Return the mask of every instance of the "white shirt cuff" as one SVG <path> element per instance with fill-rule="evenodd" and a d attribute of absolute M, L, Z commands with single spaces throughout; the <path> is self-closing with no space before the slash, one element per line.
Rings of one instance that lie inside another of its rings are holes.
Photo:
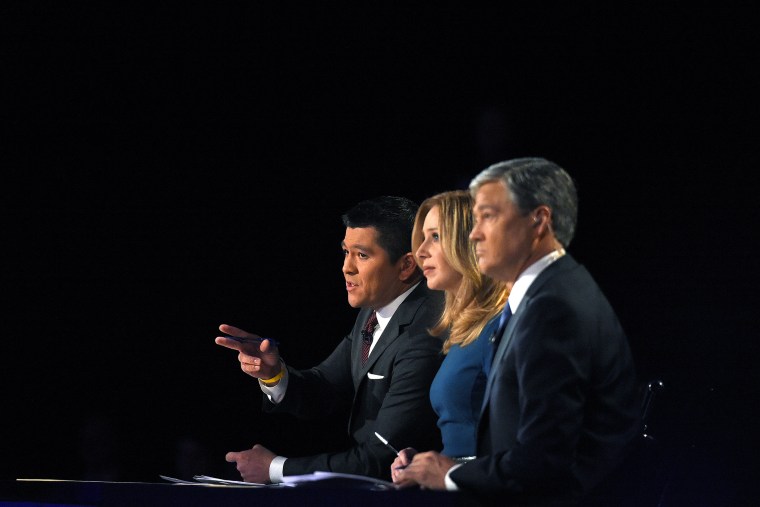
<path fill-rule="evenodd" d="M 280 456 L 275 456 L 270 464 L 269 471 L 269 475 L 271 483 L 281 483 L 283 480 L 283 474 L 284 464 L 287 458 Z"/>
<path fill-rule="evenodd" d="M 451 479 L 450 475 L 452 471 L 463 465 L 459 463 L 451 467 L 447 472 L 444 479 L 445 481 L 446 490 L 451 491 L 459 491 L 457 484 Z M 271 466 L 270 469 L 271 471 Z"/>
<path fill-rule="evenodd" d="M 285 395 L 288 383 L 288 373 L 284 362 L 281 362 L 281 366 L 284 371 L 284 375 L 276 385 L 270 387 L 263 384 L 259 379 L 259 385 L 263 393 L 266 394 L 270 401 L 275 404 L 281 402 Z"/>

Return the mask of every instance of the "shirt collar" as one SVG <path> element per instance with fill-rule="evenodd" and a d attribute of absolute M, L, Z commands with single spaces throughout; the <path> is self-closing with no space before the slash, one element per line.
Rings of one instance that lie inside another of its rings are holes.
<path fill-rule="evenodd" d="M 381 329 L 385 329 L 385 326 L 394 314 L 397 309 L 408 296 L 421 282 L 417 282 L 417 283 L 400 295 L 387 305 L 381 308 L 376 309 L 378 324 Z"/>
<path fill-rule="evenodd" d="M 518 277 L 511 290 L 508 298 L 508 302 L 513 314 L 519 306 L 528 289 L 538 275 L 552 263 L 558 259 L 566 253 L 564 249 L 560 248 L 551 252 L 535 262 L 523 271 Z"/>

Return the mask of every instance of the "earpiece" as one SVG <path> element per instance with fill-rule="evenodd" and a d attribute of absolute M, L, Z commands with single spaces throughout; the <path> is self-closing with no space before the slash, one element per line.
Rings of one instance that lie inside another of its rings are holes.
<path fill-rule="evenodd" d="M 535 216 L 534 219 L 533 227 L 536 227 L 540 225 L 541 223 L 541 219 L 539 216 Z"/>

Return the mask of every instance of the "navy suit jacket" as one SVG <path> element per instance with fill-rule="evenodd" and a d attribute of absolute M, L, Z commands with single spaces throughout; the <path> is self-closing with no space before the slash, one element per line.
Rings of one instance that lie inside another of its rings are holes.
<path fill-rule="evenodd" d="M 475 492 L 489 498 L 524 503 L 576 499 L 595 484 L 620 461 L 627 447 L 640 428 L 636 375 L 628 341 L 615 313 L 591 275 L 569 255 L 564 255 L 538 275 L 505 328 L 490 371 L 478 429 L 477 458 L 453 471 L 451 477 L 460 489 Z"/>
<path fill-rule="evenodd" d="M 410 446 L 419 449 L 441 449 L 441 438 L 429 397 L 430 386 L 443 358 L 441 338 L 430 336 L 428 330 L 439 318 L 443 303 L 443 291 L 430 291 L 423 280 L 400 305 L 377 340 L 366 365 L 361 365 L 362 329 L 372 310 L 360 310 L 352 330 L 323 362 L 311 369 L 299 370 L 288 366 L 289 381 L 286 393 L 280 404 L 272 404 L 265 395 L 263 411 L 288 413 L 306 419 L 335 416 L 335 408 L 351 403 L 348 431 L 352 446 L 347 449 L 304 457 L 289 457 L 284 464 L 284 475 L 296 475 L 320 471 L 329 471 L 365 475 L 390 480 L 390 465 L 396 456 L 375 437 L 376 430 L 398 449 Z"/>

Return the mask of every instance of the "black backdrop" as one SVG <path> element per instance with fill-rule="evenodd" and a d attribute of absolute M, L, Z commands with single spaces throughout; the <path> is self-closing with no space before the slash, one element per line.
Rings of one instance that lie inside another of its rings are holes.
<path fill-rule="evenodd" d="M 564 165 L 577 179 L 581 201 L 578 233 L 569 251 L 590 268 L 619 312 L 630 337 L 643 379 L 659 375 L 667 384 L 661 412 L 673 415 L 667 427 L 684 444 L 702 446 L 712 466 L 740 474 L 743 452 L 755 444 L 746 402 L 757 394 L 754 295 L 757 279 L 752 256 L 757 130 L 755 23 L 741 4 L 703 2 L 689 7 L 552 7 L 524 9 L 455 5 L 290 6 L 277 3 L 237 4 L 183 3 L 12 2 L 3 4 L 3 96 L 2 275 L 3 477 L 81 477 L 78 434 L 88 413 L 108 413 L 116 422 L 128 467 L 122 478 L 148 480 L 172 471 L 176 439 L 188 433 L 204 443 L 212 457 L 208 471 L 219 473 L 224 453 L 260 442 L 285 455 L 317 448 L 321 440 L 338 441 L 343 427 L 335 422 L 307 423 L 260 415 L 256 387 L 238 370 L 234 353 L 213 344 L 218 324 L 225 322 L 280 339 L 286 360 L 307 367 L 326 355 L 349 329 L 356 313 L 346 304 L 340 269 L 341 213 L 360 199 L 381 194 L 402 194 L 419 201 L 438 191 L 463 187 L 486 164 L 513 156 L 542 155 Z"/>

